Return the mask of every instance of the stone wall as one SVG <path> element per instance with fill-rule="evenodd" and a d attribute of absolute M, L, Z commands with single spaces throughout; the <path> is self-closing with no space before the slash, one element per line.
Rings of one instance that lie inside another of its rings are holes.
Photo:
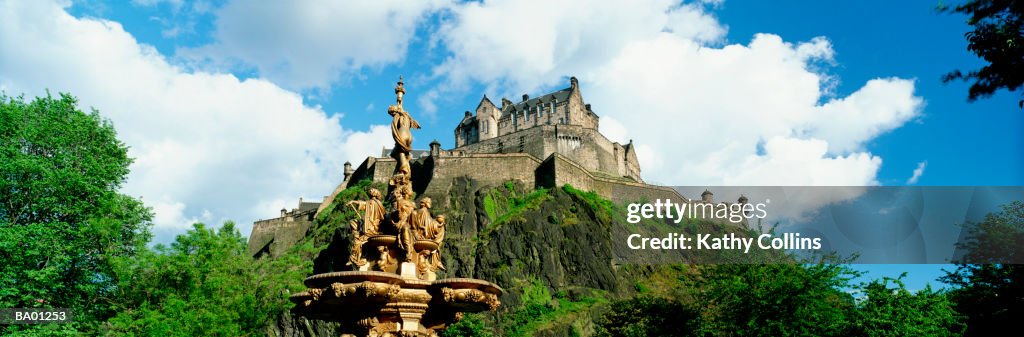
<path fill-rule="evenodd" d="M 452 181 L 457 178 L 469 178 L 485 185 L 498 186 L 508 181 L 520 181 L 528 186 L 553 187 L 570 184 L 579 189 L 592 191 L 617 202 L 630 202 L 645 199 L 649 200 L 671 198 L 675 200 L 684 200 L 679 194 L 670 188 L 648 185 L 631 179 L 591 171 L 579 164 L 579 160 L 601 161 L 608 158 L 601 158 L 592 151 L 576 150 L 573 157 L 554 151 L 543 161 L 529 153 L 466 153 L 459 151 L 446 151 L 440 156 L 423 158 L 412 163 L 414 178 L 414 189 L 418 194 L 446 200 Z M 346 187 L 349 183 L 367 179 L 386 184 L 393 173 L 395 163 L 394 159 L 369 157 L 351 176 L 349 180 L 341 183 L 330 196 L 325 197 L 324 205 L 330 204 L 334 196 Z M 586 129 L 577 128 L 584 137 L 596 135 L 601 137 L 599 133 L 585 133 Z M 621 145 L 610 143 L 609 147 L 614 146 L 613 151 L 623 151 Z M 557 144 L 541 145 L 535 142 L 534 146 L 558 146 Z"/>
<path fill-rule="evenodd" d="M 431 163 L 423 165 L 431 170 L 428 184 L 422 193 L 446 204 L 453 180 L 457 178 L 469 178 L 477 181 L 485 185 L 499 186 L 508 181 L 519 181 L 528 186 L 535 186 L 535 171 L 541 161 L 532 155 L 524 153 L 511 153 L 509 154 L 476 154 L 468 156 L 445 156 L 433 159 Z"/>
<path fill-rule="evenodd" d="M 627 203 L 645 200 L 652 201 L 657 199 L 688 200 L 673 189 L 666 187 L 650 185 L 625 179 L 619 179 L 595 175 L 565 156 L 556 153 L 546 159 L 537 169 L 536 173 L 537 185 L 545 187 L 556 187 L 568 184 L 578 189 L 594 192 L 617 203 Z"/>
<path fill-rule="evenodd" d="M 537 158 L 544 158 L 556 149 L 550 140 L 554 138 L 554 130 L 555 126 L 549 125 L 529 129 L 484 140 L 475 143 L 462 146 L 454 150 L 462 153 L 485 154 L 518 153 L 527 153 Z"/>
<path fill-rule="evenodd" d="M 543 125 L 514 133 L 484 140 L 457 148 L 451 151 L 446 151 L 447 154 L 483 154 L 523 152 L 538 158 L 546 158 L 553 153 L 559 153 L 573 160 L 590 171 L 596 171 L 612 177 L 628 177 L 635 181 L 641 181 L 639 167 L 634 154 L 621 144 L 610 141 L 597 130 L 578 125 Z"/>
<path fill-rule="evenodd" d="M 284 217 L 255 221 L 248 242 L 248 251 L 250 255 L 257 257 L 264 255 L 279 256 L 284 250 L 293 245 L 305 236 L 313 222 L 314 216 L 318 210 L 311 209 L 299 212 L 289 212 Z"/>

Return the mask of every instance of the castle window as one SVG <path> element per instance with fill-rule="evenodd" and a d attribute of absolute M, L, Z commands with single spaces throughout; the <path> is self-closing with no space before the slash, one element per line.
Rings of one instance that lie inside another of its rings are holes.
<path fill-rule="evenodd" d="M 525 138 L 526 137 L 520 136 L 519 139 L 519 152 L 524 152 Z"/>

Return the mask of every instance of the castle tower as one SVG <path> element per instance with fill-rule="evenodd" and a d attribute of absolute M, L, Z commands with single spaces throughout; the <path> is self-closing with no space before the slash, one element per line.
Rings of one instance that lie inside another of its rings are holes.
<path fill-rule="evenodd" d="M 494 138 L 498 136 L 498 121 L 501 113 L 497 106 L 484 95 L 476 109 L 476 116 L 478 135 L 478 140 L 484 140 Z"/>
<path fill-rule="evenodd" d="M 439 141 L 435 139 L 429 144 L 430 148 L 430 156 L 436 158 L 440 156 L 441 149 L 441 145 Z"/>
<path fill-rule="evenodd" d="M 344 164 L 344 177 L 343 181 L 347 181 L 350 178 L 354 171 L 350 162 L 346 161 Z"/>

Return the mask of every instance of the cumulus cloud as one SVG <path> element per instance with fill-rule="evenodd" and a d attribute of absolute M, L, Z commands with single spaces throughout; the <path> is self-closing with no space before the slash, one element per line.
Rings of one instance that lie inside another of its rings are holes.
<path fill-rule="evenodd" d="M 572 0 L 545 3 L 543 11 L 536 11 L 538 5 L 514 1 L 493 1 L 460 5 L 438 35 L 453 55 L 435 70 L 451 83 L 478 82 L 488 87 L 527 92 L 564 85 L 566 74 L 580 77 L 583 95 L 602 118 L 602 128 L 614 141 L 634 140 L 646 180 L 668 185 L 874 185 L 883 159 L 866 151 L 865 145 L 877 136 L 893 130 L 919 115 L 924 101 L 914 94 L 914 80 L 883 77 L 869 81 L 848 96 L 836 97 L 832 91 L 836 80 L 823 69 L 836 62 L 836 52 L 826 36 L 795 43 L 773 34 L 756 34 L 747 44 L 725 42 L 726 26 L 716 20 L 701 3 L 680 5 L 667 0 L 638 7 L 634 2 L 614 2 L 606 6 L 591 6 Z M 534 17 L 519 24 L 502 18 Z"/>
<path fill-rule="evenodd" d="M 301 1 L 267 2 L 231 1 L 215 11 L 216 18 L 212 44 L 190 50 L 186 49 L 179 52 L 183 57 L 212 62 L 219 65 L 232 64 L 237 66 L 254 68 L 263 76 L 293 89 L 327 88 L 347 75 L 353 75 L 366 68 L 377 68 L 404 61 L 410 41 L 416 33 L 418 25 L 425 16 L 445 6 L 446 0 L 422 1 L 324 1 L 302 0 Z"/>
<path fill-rule="evenodd" d="M 104 20 L 72 17 L 58 3 L 38 2 L 0 2 L 0 85 L 11 94 L 43 95 L 45 90 L 69 92 L 81 98 L 83 107 L 94 107 L 113 121 L 121 139 L 130 146 L 129 154 L 136 159 L 123 192 L 139 197 L 156 211 L 156 233 L 171 233 L 186 228 L 190 221 L 199 220 L 218 223 L 226 219 L 237 219 L 245 232 L 253 219 L 274 216 L 282 206 L 294 207 L 296 197 L 318 198 L 330 192 L 341 179 L 343 161 L 365 157 L 388 142 L 386 127 L 378 126 L 364 132 L 341 128 L 339 113 L 330 116 L 319 107 L 307 106 L 300 95 L 261 79 L 241 80 L 230 74 L 185 71 L 171 64 L 152 47 L 139 43 L 117 23 Z"/>
<path fill-rule="evenodd" d="M 654 37 L 665 31 L 682 38 L 705 42 L 718 41 L 724 37 L 727 28 L 719 24 L 697 4 L 678 4 L 674 1 L 662 0 L 640 3 L 625 0 L 605 1 L 597 5 L 588 0 L 538 1 L 497 0 L 484 2 L 470 2 L 454 6 L 450 18 L 443 23 L 435 36 L 450 53 L 450 57 L 434 69 L 434 73 L 447 79 L 453 88 L 461 88 L 463 84 L 473 81 L 490 85 L 489 90 L 512 95 L 512 90 L 533 91 L 541 87 L 557 84 L 568 74 L 587 74 L 600 67 L 632 41 Z"/>

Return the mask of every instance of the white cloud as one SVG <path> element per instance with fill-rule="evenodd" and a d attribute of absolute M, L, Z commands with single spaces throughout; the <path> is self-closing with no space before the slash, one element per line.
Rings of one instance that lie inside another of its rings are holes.
<path fill-rule="evenodd" d="M 912 185 L 917 183 L 924 172 L 927 165 L 927 161 L 923 161 L 918 163 L 917 167 L 913 170 L 912 175 L 906 182 L 907 185 Z"/>
<path fill-rule="evenodd" d="M 409 43 L 425 15 L 445 6 L 446 0 L 426 1 L 324 1 L 300 0 L 301 1 L 268 2 L 231 1 L 217 10 L 212 44 L 191 50 L 181 50 L 180 54 L 185 57 L 212 61 L 216 64 L 234 64 L 254 68 L 263 76 L 292 88 L 327 88 L 347 75 L 352 75 L 365 68 L 376 68 L 404 61 Z"/>
<path fill-rule="evenodd" d="M 252 220 L 275 215 L 282 206 L 293 207 L 297 197 L 318 198 L 329 192 L 341 179 L 343 161 L 362 159 L 390 141 L 382 126 L 372 127 L 367 133 L 342 129 L 338 115 L 330 117 L 320 108 L 305 105 L 300 95 L 259 79 L 241 80 L 230 74 L 185 71 L 168 63 L 154 48 L 139 43 L 117 23 L 94 19 L 79 19 L 67 14 L 59 4 L 40 2 L 0 2 L 0 86 L 12 94 L 42 95 L 47 88 L 52 92 L 69 92 L 79 97 L 83 108 L 94 107 L 113 121 L 121 139 L 130 146 L 129 154 L 136 159 L 123 192 L 140 197 L 156 211 L 156 233 L 172 233 L 195 220 L 215 222 L 234 218 L 247 233 Z"/>
<path fill-rule="evenodd" d="M 605 6 L 589 6 L 578 1 L 545 2 L 543 11 L 536 10 L 538 4 L 509 1 L 461 4 L 437 36 L 453 55 L 434 71 L 454 87 L 467 82 L 483 83 L 491 93 L 496 88 L 533 92 L 542 88 L 563 87 L 567 74 L 579 76 L 584 97 L 602 117 L 602 130 L 615 140 L 634 139 L 645 178 L 652 182 L 675 185 L 749 184 L 754 185 L 877 185 L 877 174 L 883 160 L 865 150 L 866 143 L 918 116 L 924 102 L 914 94 L 914 81 L 896 78 L 881 78 L 870 81 L 850 95 L 834 98 L 835 79 L 820 69 L 836 62 L 833 46 L 825 36 L 800 43 L 787 42 L 775 34 L 756 34 L 748 44 L 726 44 L 723 39 L 727 28 L 697 4 L 678 5 L 664 0 L 640 6 L 633 2 L 614 2 Z M 507 18 L 526 18 L 521 24 Z"/>
<path fill-rule="evenodd" d="M 436 37 L 451 53 L 450 58 L 434 69 L 434 73 L 445 77 L 455 89 L 471 80 L 488 84 L 491 90 L 510 95 L 523 92 L 530 92 L 544 86 L 561 85 L 562 77 L 572 74 L 585 75 L 598 68 L 633 40 L 650 38 L 664 31 L 673 32 L 675 36 L 703 41 L 717 41 L 723 37 L 727 29 L 719 24 L 698 5 L 678 5 L 675 1 L 663 0 L 640 3 L 624 0 L 604 1 L 598 5 L 586 0 L 536 1 L 497 0 L 480 3 L 470 2 L 455 6 L 450 20 L 443 23 Z"/>

